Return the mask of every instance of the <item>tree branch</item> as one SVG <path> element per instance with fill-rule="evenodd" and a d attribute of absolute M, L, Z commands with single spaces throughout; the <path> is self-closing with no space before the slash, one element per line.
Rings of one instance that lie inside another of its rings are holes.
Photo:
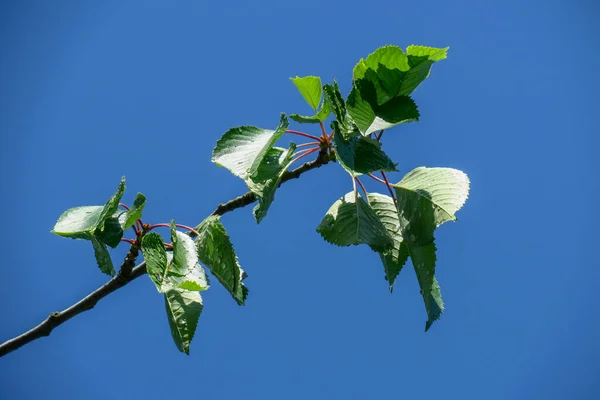
<path fill-rule="evenodd" d="M 95 307 L 98 301 L 137 278 L 146 274 L 146 263 L 143 262 L 132 268 L 134 261 L 139 249 L 133 245 L 118 274 L 105 284 L 75 304 L 60 312 L 53 312 L 40 324 L 28 331 L 0 345 L 0 357 L 5 355 L 35 340 L 45 336 L 49 336 L 53 329 L 79 314 Z M 285 173 L 282 178 L 280 184 L 299 177 L 304 173 L 322 166 L 330 161 L 327 149 L 323 148 L 315 160 L 308 162 L 293 170 Z M 250 191 L 245 194 L 219 205 L 211 215 L 222 215 L 255 202 L 257 197 Z M 197 236 L 192 232 L 188 233 L 192 237 Z"/>

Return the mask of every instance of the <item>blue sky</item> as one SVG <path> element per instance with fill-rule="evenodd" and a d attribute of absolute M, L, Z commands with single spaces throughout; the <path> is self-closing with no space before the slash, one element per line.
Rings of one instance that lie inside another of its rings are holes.
<path fill-rule="evenodd" d="M 437 232 L 438 275 L 447 310 L 427 333 L 423 332 L 426 315 L 412 268 L 404 269 L 391 296 L 377 255 L 366 247 L 338 248 L 325 243 L 314 230 L 331 204 L 352 188 L 346 174 L 338 165 L 329 165 L 281 187 L 265 221 L 256 226 L 249 206 L 223 218 L 248 277 L 249 296 L 246 307 L 239 307 L 217 283 L 204 296 L 205 307 L 189 357 L 178 352 L 172 342 L 161 297 L 147 277 L 142 277 L 54 331 L 0 360 L 0 396 L 5 399 L 121 398 L 292 399 L 439 398 L 484 399 L 590 399 L 599 397 L 600 297 L 593 201 L 600 194 L 597 125 L 600 59 L 599 8 L 593 1 L 282 2 L 106 1 L 20 2 L 0 5 L 0 167 L 3 216 L 0 226 L 3 277 L 0 281 L 0 342 L 33 327 L 51 312 L 63 309 L 107 281 L 96 268 L 90 243 L 59 238 L 49 233 L 61 212 L 76 205 L 102 204 L 114 191 L 122 174 L 127 176 L 126 203 L 140 190 L 149 198 L 144 220 L 196 225 L 220 203 L 246 191 L 243 182 L 209 161 L 214 143 L 229 127 L 248 124 L 274 129 L 281 113 L 310 112 L 288 77 L 317 74 L 329 82 L 336 78 L 347 95 L 355 62 L 383 44 L 450 46 L 449 58 L 433 66 L 432 75 L 414 94 L 422 120 L 386 132 L 383 146 L 404 173 L 420 165 L 454 167 L 471 177 L 471 194 L 456 223 L 443 225 Z M 385 191 L 377 182 L 368 182 L 370 191 Z M 116 249 L 112 258 L 121 260 L 125 249 Z"/>

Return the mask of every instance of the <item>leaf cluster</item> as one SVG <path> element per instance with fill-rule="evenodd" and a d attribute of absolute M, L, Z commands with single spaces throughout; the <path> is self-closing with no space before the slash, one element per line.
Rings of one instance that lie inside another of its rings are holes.
<path fill-rule="evenodd" d="M 405 50 L 395 46 L 383 46 L 357 63 L 353 70 L 352 88 L 347 97 L 342 96 L 337 81 L 325 84 L 316 76 L 296 77 L 291 80 L 313 111 L 313 115 L 289 114 L 292 120 L 301 124 L 318 124 L 321 130 L 320 137 L 290 130 L 287 114 L 282 114 L 274 130 L 245 125 L 228 129 L 217 142 L 212 154 L 212 161 L 243 180 L 258 201 L 253 211 L 257 224 L 263 220 L 275 199 L 275 193 L 294 162 L 316 151 L 337 162 L 352 177 L 353 189 L 333 203 L 318 226 L 317 231 L 326 241 L 338 246 L 367 245 L 380 256 L 390 291 L 409 257 L 417 276 L 427 313 L 426 331 L 444 310 L 440 287 L 435 277 L 437 259 L 434 232 L 443 223 L 456 220 L 455 214 L 464 204 L 468 196 L 470 182 L 465 173 L 454 169 L 417 167 L 395 184 L 390 184 L 385 173 L 398 171 L 398 165 L 384 152 L 381 139 L 383 132 L 400 124 L 418 121 L 421 116 L 411 94 L 429 75 L 433 64 L 446 58 L 447 49 L 412 45 Z M 159 293 L 164 296 L 167 317 L 174 341 L 180 351 L 188 354 L 203 308 L 201 293 L 211 287 L 205 266 L 240 306 L 244 305 L 249 291 L 243 283 L 246 276 L 219 215 L 212 215 L 186 234 L 177 229 L 182 226 L 170 222 L 170 244 L 152 229 L 167 224 L 149 225 L 141 222 L 145 196 L 139 193 L 130 209 L 118 209 L 126 186 L 123 178 L 115 194 L 102 206 L 88 206 L 69 209 L 60 217 L 53 230 L 56 235 L 91 241 L 99 268 L 111 276 L 116 274 L 107 247 L 115 247 L 123 240 L 130 242 L 133 250 L 140 249 L 145 260 L 147 273 Z M 381 172 L 390 195 L 366 191 L 359 177 Z M 275 146 L 286 132 L 314 138 L 317 142 L 298 144 L 291 142 L 283 147 Z M 135 239 L 123 239 L 124 231 L 134 229 Z M 360 183 L 364 193 L 358 193 L 356 182 Z M 300 146 L 314 146 L 300 151 Z M 328 119 L 330 130 L 324 128 Z"/>

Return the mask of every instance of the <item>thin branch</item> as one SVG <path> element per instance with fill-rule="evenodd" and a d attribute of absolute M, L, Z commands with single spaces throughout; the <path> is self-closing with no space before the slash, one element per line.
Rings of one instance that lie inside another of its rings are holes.
<path fill-rule="evenodd" d="M 290 165 L 303 158 L 315 152 L 320 150 L 321 149 L 317 147 L 317 148 L 308 149 L 301 151 L 295 154 L 298 154 L 297 157 L 296 157 L 290 161 Z"/>
<path fill-rule="evenodd" d="M 355 177 L 356 183 L 357 181 L 365 195 L 365 196 L 368 200 L 368 192 L 367 192 L 365 187 L 358 177 Z"/>
<path fill-rule="evenodd" d="M 53 312 L 41 323 L 23 334 L 11 339 L 0 345 L 0 357 L 5 355 L 35 340 L 45 336 L 49 336 L 53 329 L 79 314 L 95 307 L 98 301 L 146 273 L 146 265 L 145 261 L 133 268 L 128 272 L 125 267 L 128 261 L 127 257 L 118 274 L 102 286 L 75 304 L 60 312 Z M 329 157 L 326 149 L 322 149 L 318 156 L 315 160 L 308 162 L 293 170 L 285 173 L 281 180 L 280 185 L 292 179 L 298 178 L 304 173 L 322 166 L 329 162 Z M 243 195 L 219 205 L 211 215 L 222 215 L 252 203 L 257 200 L 253 192 L 248 192 Z M 196 236 L 191 230 L 188 234 L 192 237 Z M 132 246 L 132 251 L 134 247 L 139 251 L 138 246 Z"/>
<path fill-rule="evenodd" d="M 196 232 L 194 228 L 181 224 L 175 224 L 175 226 L 179 228 L 188 230 L 189 232 L 193 232 L 195 236 L 199 235 L 197 231 Z M 170 224 L 164 223 L 160 223 L 158 224 L 154 224 L 149 227 L 148 226 L 147 232 L 155 228 L 160 227 L 166 227 L 170 228 Z"/>
<path fill-rule="evenodd" d="M 302 136 L 316 140 L 320 140 L 320 138 L 316 136 L 302 132 L 293 130 L 287 130 L 284 132 L 288 133 Z"/>
<path fill-rule="evenodd" d="M 319 141 L 312 141 L 314 142 L 303 143 L 296 146 L 296 148 L 306 147 L 307 146 L 319 145 L 322 143 Z"/>
<path fill-rule="evenodd" d="M 397 201 L 393 190 L 385 173 L 386 172 L 381 171 L 382 176 L 390 194 L 393 199 L 395 205 L 397 206 Z"/>
<path fill-rule="evenodd" d="M 379 178 L 372 174 L 368 174 L 369 177 L 375 180 L 380 183 L 385 184 L 385 181 L 380 178 Z"/>

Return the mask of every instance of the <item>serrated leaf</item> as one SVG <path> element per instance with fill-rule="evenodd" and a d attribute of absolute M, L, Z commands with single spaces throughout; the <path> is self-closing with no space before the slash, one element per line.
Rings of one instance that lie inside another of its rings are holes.
<path fill-rule="evenodd" d="M 166 312 L 172 336 L 177 348 L 182 352 L 189 355 L 189 348 L 197 327 L 199 318 L 203 308 L 202 298 L 199 292 L 180 289 L 171 289 L 164 294 Z"/>
<path fill-rule="evenodd" d="M 387 45 L 377 49 L 365 59 L 361 58 L 354 68 L 353 73 L 353 79 L 356 80 L 364 78 L 366 71 L 370 68 L 376 72 L 381 64 L 389 69 L 397 69 L 401 71 L 406 71 L 410 68 L 407 55 L 397 46 Z"/>
<path fill-rule="evenodd" d="M 97 230 L 103 231 L 105 222 L 108 218 L 113 216 L 118 209 L 120 201 L 124 193 L 125 189 L 125 177 L 122 177 L 118 188 L 116 193 L 106 202 L 100 215 L 100 217 L 96 227 Z"/>
<path fill-rule="evenodd" d="M 275 147 L 269 150 L 257 172 L 256 176 L 248 179 L 247 184 L 249 189 L 255 194 L 259 201 L 258 205 L 254 207 L 253 212 L 255 218 L 258 224 L 265 217 L 270 205 L 273 201 L 275 192 L 278 187 L 283 175 L 291 163 L 296 147 L 295 143 L 290 143 L 289 149 Z"/>
<path fill-rule="evenodd" d="M 213 152 L 212 159 L 213 162 L 228 169 L 235 175 L 245 180 L 256 173 L 258 168 L 269 149 L 273 147 L 274 143 L 284 134 L 289 125 L 286 115 L 282 113 L 279 126 L 274 130 L 268 130 L 252 126 L 243 126 L 230 129 L 219 139 Z"/>
<path fill-rule="evenodd" d="M 339 89 L 338 83 L 334 79 L 334 85 L 327 84 L 323 86 L 325 102 L 331 110 L 336 120 L 332 122 L 332 127 L 337 135 L 343 135 L 344 137 L 348 137 L 352 136 L 355 129 L 353 122 L 347 112 L 345 101 Z"/>
<path fill-rule="evenodd" d="M 393 245 L 392 240 L 388 234 L 386 228 L 379 219 L 375 212 L 368 203 L 359 196 L 355 197 L 355 192 L 349 192 L 343 197 L 335 202 L 327 212 L 317 229 L 317 230 L 327 242 L 340 246 L 346 246 L 363 244 L 367 244 L 376 251 L 384 251 L 389 249 Z"/>
<path fill-rule="evenodd" d="M 94 250 L 95 257 L 99 268 L 102 272 L 110 276 L 115 276 L 115 270 L 107 248 L 105 244 L 99 241 L 96 237 L 92 236 L 91 240 Z"/>
<path fill-rule="evenodd" d="M 208 290 L 209 284 L 203 269 L 197 260 L 195 244 L 190 237 L 180 232 L 176 232 L 174 235 L 176 239 L 173 243 L 173 252 L 166 252 L 162 237 L 156 233 L 152 232 L 147 234 L 143 237 L 141 250 L 146 261 L 146 268 L 149 276 L 160 293 L 164 293 L 175 288 L 181 288 L 189 290 Z"/>
<path fill-rule="evenodd" d="M 142 239 L 142 243 L 141 250 L 146 263 L 146 268 L 148 275 L 155 284 L 159 292 L 164 292 L 163 283 L 165 277 L 168 269 L 167 255 L 162 237 L 156 233 L 152 232 L 145 235 Z"/>
<path fill-rule="evenodd" d="M 316 112 L 318 108 L 321 101 L 322 93 L 322 87 L 321 78 L 314 76 L 308 76 L 306 77 L 302 77 L 290 78 L 308 104 L 309 104 Z"/>
<path fill-rule="evenodd" d="M 380 130 L 387 129 L 399 124 L 418 120 L 419 114 L 417 107 L 413 100 L 407 96 L 402 96 L 394 97 L 383 104 L 379 105 L 377 99 L 377 95 L 375 87 L 373 83 L 364 79 L 356 81 L 347 101 L 347 110 L 350 115 L 362 134 L 366 136 L 373 132 Z"/>
<path fill-rule="evenodd" d="M 328 118 L 332 111 L 331 110 L 329 103 L 324 101 L 316 115 L 312 116 L 303 116 L 296 114 L 290 114 L 290 118 L 299 123 L 317 123 L 325 121 Z"/>
<path fill-rule="evenodd" d="M 394 186 L 399 201 L 416 203 L 415 197 L 423 197 L 428 202 L 432 204 L 432 208 L 434 215 L 434 222 L 436 227 L 447 221 L 456 220 L 455 214 L 464 204 L 468 198 L 470 183 L 468 176 L 462 171 L 450 168 L 436 168 L 418 167 L 405 175 L 401 181 Z M 416 212 L 416 210 L 407 210 L 407 212 Z"/>
<path fill-rule="evenodd" d="M 146 197 L 142 193 L 138 193 L 134 201 L 133 206 L 129 210 L 125 211 L 123 218 L 119 218 L 123 231 L 128 229 L 135 224 L 136 221 L 142 217 L 142 212 L 146 201 Z"/>
<path fill-rule="evenodd" d="M 321 122 L 321 121 L 318 116 L 319 115 L 309 116 L 304 116 L 297 114 L 290 114 L 290 118 L 295 121 L 299 123 L 317 123 Z"/>
<path fill-rule="evenodd" d="M 436 247 L 433 241 L 425 246 L 410 246 L 410 254 L 413 265 L 420 287 L 421 294 L 423 297 L 428 317 L 426 324 L 425 331 L 429 329 L 435 320 L 439 319 L 444 310 L 444 306 L 441 295 L 441 291 L 438 283 L 434 276 L 436 263 Z"/>
<path fill-rule="evenodd" d="M 210 283 L 204 269 L 199 262 L 195 261 L 194 265 L 190 264 L 185 271 L 170 273 L 167 280 L 167 285 L 163 287 L 166 289 L 177 288 L 195 291 L 202 291 L 206 290 L 210 287 Z M 169 266 L 172 266 L 173 260 L 173 252 L 167 252 L 167 262 Z M 195 250 L 195 244 L 192 242 Z M 191 240 L 186 234 L 185 236 Z M 172 270 L 176 270 L 174 267 Z"/>
<path fill-rule="evenodd" d="M 116 193 L 107 202 L 104 206 L 88 206 L 71 208 L 63 213 L 59 218 L 52 232 L 60 236 L 76 239 L 83 239 L 90 240 L 93 235 L 104 243 L 112 247 L 116 247 L 119 244 L 123 234 L 123 230 L 119 221 L 119 214 L 118 205 L 125 189 L 125 179 L 123 176 Z"/>
<path fill-rule="evenodd" d="M 202 263 L 208 267 L 211 272 L 229 292 L 239 305 L 243 305 L 248 294 L 248 290 L 242 282 L 247 276 L 240 265 L 229 237 L 224 227 L 220 221 L 220 216 L 213 215 L 204 220 L 196 229 L 199 234 L 196 240 L 196 244 L 198 249 L 198 257 Z"/>
<path fill-rule="evenodd" d="M 437 61 L 444 59 L 448 48 L 440 49 L 414 45 L 408 47 L 406 55 L 398 46 L 385 46 L 376 50 L 365 59 L 361 59 L 354 68 L 353 75 L 354 80 L 366 79 L 372 82 L 376 90 L 377 104 L 383 104 L 397 96 L 409 96 L 429 75 L 432 64 Z"/>
<path fill-rule="evenodd" d="M 198 258 L 195 244 L 192 238 L 181 232 L 177 231 L 175 223 L 172 219 L 170 224 L 171 238 L 173 249 L 173 253 L 172 270 L 180 274 L 185 274 L 188 268 L 193 267 L 197 262 Z"/>
<path fill-rule="evenodd" d="M 368 193 L 369 203 L 385 227 L 392 240 L 393 244 L 389 250 L 379 253 L 381 259 L 384 266 L 385 274 L 385 279 L 388 280 L 390 293 L 393 289 L 393 286 L 397 277 L 405 264 L 409 256 L 408 246 L 404 241 L 400 230 L 400 226 L 397 209 L 392 198 L 388 196 L 377 193 Z"/>
<path fill-rule="evenodd" d="M 398 184 L 394 185 L 397 199 L 398 219 L 403 242 L 407 244 L 410 256 L 420 285 L 428 316 L 426 331 L 430 328 L 433 322 L 438 319 L 444 309 L 439 286 L 434 277 L 436 260 L 435 252 L 434 233 L 435 228 L 445 222 L 456 219 L 455 214 L 464 204 L 468 196 L 469 188 L 469 179 L 462 171 L 446 168 L 433 168 L 419 167 L 407 174 Z"/>
<path fill-rule="evenodd" d="M 334 134 L 334 145 L 337 159 L 344 168 L 353 176 L 357 176 L 377 171 L 383 171 L 390 172 L 397 171 L 396 165 L 381 149 L 381 144 L 375 140 L 365 137 L 353 137 L 346 139 L 341 135 Z"/>
<path fill-rule="evenodd" d="M 56 223 L 52 232 L 57 235 L 65 237 L 69 237 L 75 239 L 85 239 L 89 240 L 92 236 L 104 206 L 83 206 L 69 209 L 62 214 Z"/>

